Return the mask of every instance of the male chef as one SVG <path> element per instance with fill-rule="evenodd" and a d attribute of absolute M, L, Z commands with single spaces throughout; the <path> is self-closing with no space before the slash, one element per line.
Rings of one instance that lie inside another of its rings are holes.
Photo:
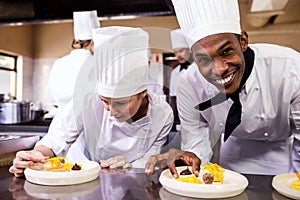
<path fill-rule="evenodd" d="M 152 157 L 147 164 L 148 173 L 153 173 L 152 167 L 155 162 L 156 158 L 161 159 L 168 158 L 168 164 L 175 177 L 179 176 L 175 169 L 174 160 L 180 159 L 193 166 L 193 172 L 198 175 L 200 159 L 208 164 L 213 154 L 212 150 L 220 135 L 221 141 L 219 164 L 225 168 L 241 173 L 250 174 L 267 174 L 272 175 L 291 172 L 300 170 L 300 84 L 300 54 L 289 48 L 271 44 L 248 44 L 248 34 L 241 30 L 239 20 L 239 9 L 237 0 L 172 0 L 180 27 L 187 36 L 192 53 L 195 65 L 188 68 L 182 79 L 178 82 L 177 101 L 181 124 L 182 143 L 181 150 L 172 150 L 166 154 Z"/>

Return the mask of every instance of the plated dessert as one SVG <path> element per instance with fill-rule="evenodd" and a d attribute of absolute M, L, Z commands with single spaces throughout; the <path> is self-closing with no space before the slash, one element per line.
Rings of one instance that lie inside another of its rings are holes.
<path fill-rule="evenodd" d="M 279 193 L 287 197 L 294 199 L 300 199 L 300 180 L 297 173 L 287 173 L 285 174 L 280 174 L 273 177 L 272 183 L 272 187 Z"/>
<path fill-rule="evenodd" d="M 180 172 L 180 177 L 175 180 L 177 180 L 183 182 L 193 183 L 198 184 L 204 183 L 205 184 L 212 184 L 215 182 L 225 183 L 224 182 L 224 175 L 225 169 L 215 163 L 211 163 L 208 165 L 204 164 L 202 172 L 200 172 L 200 177 L 196 177 L 191 171 L 188 167 Z"/>
<path fill-rule="evenodd" d="M 168 191 L 175 194 L 183 196 L 198 198 L 214 199 L 219 198 L 226 198 L 235 196 L 241 194 L 245 190 L 248 185 L 248 181 L 246 177 L 240 174 L 224 168 L 216 164 L 210 163 L 212 164 L 201 166 L 200 172 L 198 178 L 194 174 L 190 174 L 192 170 L 191 166 L 175 167 L 179 173 L 179 178 L 175 180 L 169 169 L 164 170 L 161 174 L 159 180 L 163 187 Z"/>
<path fill-rule="evenodd" d="M 53 158 L 48 158 L 45 163 L 36 163 L 28 168 L 35 170 L 43 170 L 51 172 L 65 172 L 73 170 L 81 170 L 83 164 L 71 162 L 65 157 L 51 157 Z"/>
<path fill-rule="evenodd" d="M 37 163 L 30 167 L 25 169 L 24 173 L 25 177 L 29 182 L 38 184 L 43 185 L 70 185 L 82 183 L 86 182 L 91 181 L 99 177 L 100 167 L 99 163 L 92 161 L 71 161 L 64 157 L 55 157 L 46 160 L 46 163 Z"/>

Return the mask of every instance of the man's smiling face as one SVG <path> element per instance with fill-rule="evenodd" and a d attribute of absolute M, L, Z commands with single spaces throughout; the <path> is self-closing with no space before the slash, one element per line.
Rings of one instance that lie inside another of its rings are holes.
<path fill-rule="evenodd" d="M 248 41 L 247 33 L 243 33 L 239 38 L 234 34 L 230 33 L 222 33 L 205 37 L 197 42 L 192 46 L 193 58 L 198 67 L 200 72 L 206 80 L 214 85 L 222 92 L 226 94 L 232 94 L 239 88 L 243 74 L 245 70 L 245 62 L 243 52 L 247 49 Z"/>

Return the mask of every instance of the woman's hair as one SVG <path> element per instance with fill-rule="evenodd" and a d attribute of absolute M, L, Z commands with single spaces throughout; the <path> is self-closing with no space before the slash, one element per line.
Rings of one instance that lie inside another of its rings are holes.
<path fill-rule="evenodd" d="M 80 49 L 86 47 L 90 44 L 91 40 L 79 40 L 73 39 L 72 44 L 73 45 L 71 45 L 73 49 Z"/>

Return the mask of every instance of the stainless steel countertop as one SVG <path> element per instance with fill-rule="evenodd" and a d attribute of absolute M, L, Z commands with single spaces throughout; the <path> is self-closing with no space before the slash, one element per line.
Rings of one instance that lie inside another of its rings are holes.
<path fill-rule="evenodd" d="M 8 167 L 2 167 L 0 170 L 0 195 L 1 199 L 11 200 L 14 199 L 90 199 L 116 200 L 120 199 L 125 200 L 158 200 L 162 199 L 167 200 L 194 200 L 194 198 L 180 196 L 167 191 L 159 183 L 160 170 L 154 175 L 148 176 L 144 173 L 144 169 L 134 169 L 128 172 L 120 171 L 122 170 L 112 171 L 100 171 L 99 179 L 86 183 L 76 185 L 64 186 L 44 186 L 30 183 L 23 178 L 16 178 L 8 172 Z M 230 200 L 268 200 L 272 199 L 281 200 L 285 200 L 289 199 L 280 194 L 272 188 L 271 184 L 273 176 L 255 175 L 245 175 L 249 182 L 248 186 L 244 192 L 237 196 L 225 199 Z"/>

